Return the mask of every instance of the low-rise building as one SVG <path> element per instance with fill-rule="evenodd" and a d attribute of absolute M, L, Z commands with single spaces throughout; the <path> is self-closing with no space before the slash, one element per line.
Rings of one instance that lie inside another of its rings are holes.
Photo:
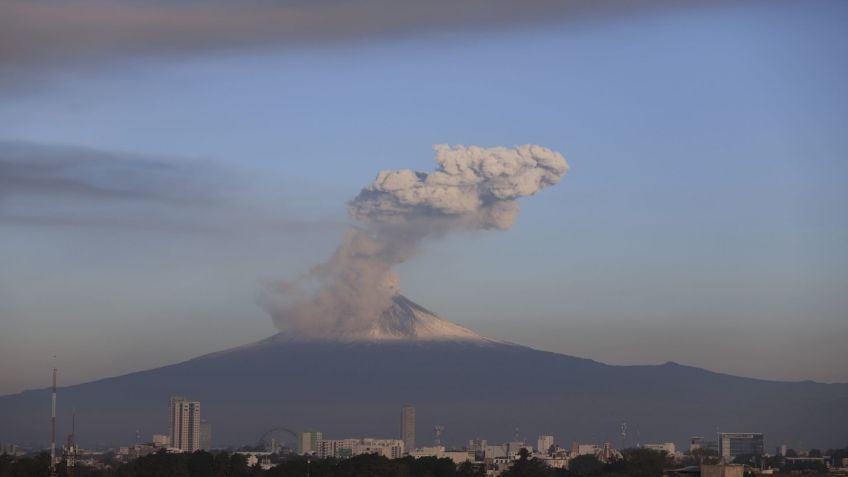
<path fill-rule="evenodd" d="M 551 449 L 554 445 L 554 437 L 549 435 L 540 435 L 537 441 L 537 449 L 536 449 L 539 453 L 547 455 Z"/>
<path fill-rule="evenodd" d="M 317 442 L 317 446 L 316 453 L 318 457 L 325 458 L 329 457 L 342 458 L 346 458 L 363 454 L 372 454 L 381 455 L 391 459 L 399 458 L 404 455 L 404 449 L 403 440 L 395 439 L 353 438 L 355 439 L 347 439 L 329 440 L 323 439 Z"/>
<path fill-rule="evenodd" d="M 164 434 L 154 434 L 152 437 L 152 446 L 159 448 L 167 448 L 170 443 L 169 436 Z"/>
<path fill-rule="evenodd" d="M 665 443 L 654 443 L 644 444 L 643 448 L 652 450 L 660 452 L 665 452 L 672 456 L 676 455 L 676 445 L 672 442 L 667 442 Z"/>

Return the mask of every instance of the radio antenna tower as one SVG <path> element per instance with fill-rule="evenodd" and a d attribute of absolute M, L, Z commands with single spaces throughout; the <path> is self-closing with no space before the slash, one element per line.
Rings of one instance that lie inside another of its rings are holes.
<path fill-rule="evenodd" d="M 52 394 L 51 417 L 51 439 L 50 462 L 50 477 L 57 477 L 56 465 L 55 446 L 56 424 L 56 412 L 57 390 L 57 368 L 54 366 L 52 377 Z"/>
<path fill-rule="evenodd" d="M 435 434 L 435 441 L 434 443 L 436 447 L 440 446 L 441 444 L 441 439 L 442 433 L 444 430 L 444 426 L 439 424 L 438 424 L 434 426 Z"/>

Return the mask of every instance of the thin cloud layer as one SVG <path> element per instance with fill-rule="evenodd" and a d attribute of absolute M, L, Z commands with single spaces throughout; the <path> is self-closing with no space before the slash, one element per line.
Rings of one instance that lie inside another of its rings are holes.
<path fill-rule="evenodd" d="M 214 166 L 200 164 L 69 145 L 52 145 L 18 141 L 0 141 L 0 223 L 10 223 L 36 225 L 89 225 L 93 224 L 144 227 L 155 227 L 156 222 L 163 223 L 173 219 L 184 227 L 191 222 L 178 217 L 181 210 L 202 208 L 220 202 L 213 185 L 220 183 Z"/>
<path fill-rule="evenodd" d="M 0 141 L 0 224 L 33 226 L 118 228 L 155 231 L 230 234 L 268 233 L 273 235 L 336 232 L 346 225 L 338 222 L 276 215 L 264 216 L 250 208 L 236 197 L 250 179 L 214 162 L 170 157 L 155 157 L 69 145 L 44 144 L 20 141 Z"/>
<path fill-rule="evenodd" d="M 191 185 L 194 172 L 188 167 L 163 160 L 128 154 L 67 145 L 49 145 L 17 141 L 0 141 L 0 201 L 6 201 L 16 198 L 51 198 L 61 200 L 81 200 L 104 201 L 135 200 L 174 203 L 194 203 L 208 200 L 207 193 Z"/>

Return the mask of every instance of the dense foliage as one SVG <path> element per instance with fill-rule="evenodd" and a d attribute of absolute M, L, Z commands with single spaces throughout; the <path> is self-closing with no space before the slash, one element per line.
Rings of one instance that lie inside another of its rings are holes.
<path fill-rule="evenodd" d="M 362 455 L 343 460 L 294 457 L 281 459 L 270 470 L 263 470 L 258 466 L 249 466 L 245 455 L 224 452 L 214 453 L 199 451 L 194 453 L 172 454 L 161 452 L 151 454 L 129 462 L 98 469 L 81 466 L 76 468 L 74 477 L 348 477 L 485 477 L 485 470 L 481 464 L 466 463 L 456 466 L 450 459 L 430 457 L 416 459 L 409 457 L 391 460 L 377 455 Z M 647 449 L 627 449 L 622 452 L 623 459 L 604 464 L 591 455 L 578 456 L 570 461 L 568 470 L 550 468 L 541 461 L 534 459 L 524 450 L 510 468 L 503 473 L 503 477 L 653 477 L 662 475 L 662 470 L 675 466 L 665 454 Z M 49 454 L 43 453 L 33 457 L 15 458 L 0 454 L 0 477 L 48 477 Z M 778 462 L 778 458 L 771 458 L 767 464 L 773 463 L 785 470 L 820 470 L 821 464 L 808 462 L 792 464 Z M 824 454 L 839 458 L 848 457 L 847 449 L 830 449 Z M 58 465 L 59 477 L 68 477 L 67 469 Z M 707 456 L 692 456 L 702 461 Z"/>

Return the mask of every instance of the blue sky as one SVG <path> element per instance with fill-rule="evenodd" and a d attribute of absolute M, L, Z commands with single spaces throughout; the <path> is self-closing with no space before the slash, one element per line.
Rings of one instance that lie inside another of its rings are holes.
<path fill-rule="evenodd" d="M 0 215 L 108 219 L 91 225 L 0 221 L 0 363 L 0 392 L 13 392 L 47 383 L 53 353 L 59 355 L 69 383 L 166 364 L 264 337 L 276 331 L 256 301 L 262 278 L 291 277 L 330 255 L 346 221 L 345 204 L 383 168 L 433 169 L 432 144 L 502 145 L 539 144 L 564 153 L 572 168 L 560 185 L 521 201 L 519 222 L 509 232 L 461 233 L 425 243 L 423 255 L 399 268 L 405 295 L 444 316 L 492 337 L 617 364 L 680 362 L 728 373 L 773 379 L 847 381 L 848 299 L 846 198 L 848 99 L 843 86 L 848 66 L 848 5 L 841 2 L 754 2 L 736 6 L 674 10 L 652 9 L 569 22 L 531 23 L 504 28 L 435 30 L 350 41 L 143 55 L 45 70 L 0 96 L 0 141 L 79 146 L 181 164 L 192 188 L 201 187 L 213 205 L 81 200 L 51 197 L 0 197 Z"/>

